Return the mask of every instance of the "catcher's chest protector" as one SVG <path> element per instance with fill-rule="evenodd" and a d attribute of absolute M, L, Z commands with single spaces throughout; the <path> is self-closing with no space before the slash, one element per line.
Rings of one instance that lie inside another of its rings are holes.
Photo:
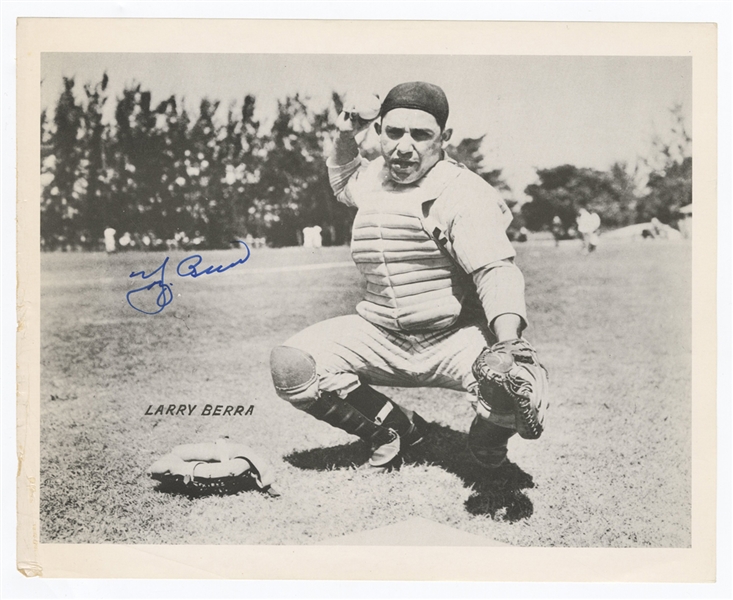
<path fill-rule="evenodd" d="M 425 194 L 416 189 L 414 193 L 392 193 L 382 190 L 362 193 L 356 198 L 359 209 L 353 225 L 351 250 L 353 259 L 367 281 L 367 290 L 364 300 L 357 305 L 356 311 L 370 322 L 392 330 L 438 330 L 452 325 L 459 317 L 466 292 L 464 288 L 465 275 L 455 263 L 441 251 L 430 235 L 425 231 L 421 219 Z"/>

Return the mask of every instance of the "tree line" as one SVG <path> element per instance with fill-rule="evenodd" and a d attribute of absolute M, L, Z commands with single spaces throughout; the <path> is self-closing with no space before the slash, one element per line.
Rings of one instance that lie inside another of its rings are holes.
<path fill-rule="evenodd" d="M 657 135 L 653 139 L 647 156 L 639 157 L 636 164 L 630 166 L 622 162 L 615 163 L 606 171 L 567 165 L 537 170 L 538 182 L 528 186 L 524 192 L 532 199 L 521 206 L 519 220 L 530 230 L 535 231 L 549 228 L 555 215 L 559 217 L 565 230 L 573 228 L 579 208 L 585 208 L 600 215 L 605 229 L 613 229 L 639 223 L 646 223 L 657 217 L 661 223 L 674 225 L 679 218 L 678 209 L 692 202 L 692 174 L 691 137 L 687 129 L 680 106 L 670 108 L 671 126 L 665 136 Z"/>
<path fill-rule="evenodd" d="M 272 245 L 297 244 L 297 233 L 305 225 L 322 224 L 330 244 L 346 243 L 352 216 L 349 210 L 333 202 L 322 154 L 324 143 L 330 129 L 330 111 L 312 112 L 298 95 L 279 103 L 278 113 L 270 131 L 265 132 L 255 117 L 255 97 L 247 95 L 237 113 L 230 107 L 222 124 L 215 119 L 220 102 L 202 99 L 194 119 L 175 95 L 153 106 L 150 93 L 137 84 L 126 88 L 114 107 L 114 118 L 107 122 L 103 119 L 109 81 L 106 75 L 97 85 L 83 85 L 83 100 L 76 100 L 74 79 L 64 78 L 64 88 L 51 117 L 44 111 L 41 116 L 42 185 L 41 224 L 42 244 L 45 249 L 67 248 L 98 249 L 107 227 L 148 240 L 154 248 L 167 240 L 200 241 L 204 247 L 221 248 L 246 235 L 267 238 Z"/>
<path fill-rule="evenodd" d="M 233 239 L 258 238 L 275 247 L 299 244 L 303 227 L 321 225 L 325 245 L 341 245 L 349 242 L 354 212 L 333 199 L 324 159 L 343 99 L 335 92 L 330 107 L 314 111 L 298 93 L 279 101 L 273 124 L 267 129 L 255 119 L 256 97 L 247 94 L 238 110 L 228 106 L 225 119 L 215 118 L 221 102 L 203 98 L 194 116 L 175 95 L 153 105 L 151 93 L 137 83 L 126 87 L 119 98 L 110 99 L 107 74 L 97 84 L 86 83 L 79 94 L 73 78 L 65 78 L 63 89 L 53 108 L 41 113 L 41 243 L 43 249 L 101 249 L 105 230 L 113 227 L 118 238 L 123 235 L 142 241 L 137 247 L 160 248 L 169 240 L 210 248 L 228 248 Z M 691 192 L 691 158 L 686 155 L 680 163 L 671 148 L 661 145 L 657 152 L 668 159 L 652 171 L 644 197 L 638 195 L 624 165 L 615 165 L 608 173 L 567 165 L 538 172 L 539 182 L 525 189 L 531 200 L 516 211 L 515 227 L 525 226 L 532 230 L 546 229 L 557 214 L 569 225 L 580 206 L 595 209 L 609 226 L 638 222 L 652 215 L 667 223 Z M 467 138 L 447 147 L 447 152 L 503 192 L 513 206 L 511 192 L 499 169 L 485 169 L 480 138 Z M 103 118 L 109 102 L 115 102 L 113 119 Z"/>

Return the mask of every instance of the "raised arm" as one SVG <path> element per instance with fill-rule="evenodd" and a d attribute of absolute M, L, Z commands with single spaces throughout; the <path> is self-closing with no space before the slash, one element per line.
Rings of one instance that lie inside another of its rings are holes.
<path fill-rule="evenodd" d="M 353 204 L 344 192 L 348 181 L 361 165 L 361 161 L 358 144 L 356 138 L 360 133 L 364 132 L 377 117 L 379 112 L 379 98 L 374 96 L 366 101 L 362 100 L 360 106 L 353 103 L 345 105 L 346 109 L 338 115 L 336 123 L 337 130 L 332 151 L 327 161 L 330 184 L 337 198 L 342 202 L 349 205 Z"/>

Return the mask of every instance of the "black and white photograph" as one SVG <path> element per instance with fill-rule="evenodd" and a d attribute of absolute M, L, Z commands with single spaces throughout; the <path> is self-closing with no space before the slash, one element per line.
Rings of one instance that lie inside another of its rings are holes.
<path fill-rule="evenodd" d="M 40 52 L 38 136 L 40 146 L 37 212 L 40 271 L 39 419 L 38 542 L 44 545 L 358 546 L 685 549 L 693 548 L 693 402 L 714 407 L 714 392 L 693 397 L 693 242 L 709 233 L 693 225 L 698 208 L 696 130 L 693 126 L 693 58 L 690 54 L 508 53 L 348 53 L 301 46 L 298 52 Z"/>

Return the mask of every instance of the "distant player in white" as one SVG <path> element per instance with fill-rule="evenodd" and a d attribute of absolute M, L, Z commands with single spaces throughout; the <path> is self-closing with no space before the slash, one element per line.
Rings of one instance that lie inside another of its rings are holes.
<path fill-rule="evenodd" d="M 303 246 L 309 248 L 318 248 L 322 247 L 322 228 L 317 225 L 316 226 L 308 227 L 303 228 L 302 232 L 303 234 Z"/>
<path fill-rule="evenodd" d="M 477 461 L 488 467 L 497 467 L 506 460 L 508 439 L 515 433 L 513 416 L 489 410 L 475 399 L 477 383 L 471 365 L 482 350 L 494 342 L 519 338 L 526 324 L 523 275 L 513 261 L 515 252 L 505 233 L 512 215 L 498 192 L 476 174 L 447 157 L 442 148 L 453 132 L 446 127 L 449 109 L 445 93 L 435 85 L 415 81 L 395 86 L 371 112 L 352 107 L 339 115 L 337 138 L 327 163 L 331 185 L 339 201 L 358 209 L 353 226 L 351 251 L 355 263 L 367 281 L 366 294 L 353 315 L 335 318 L 309 327 L 273 350 L 270 362 L 277 393 L 298 408 L 367 441 L 372 446 L 371 466 L 387 466 L 402 450 L 422 440 L 416 416 L 370 386 L 441 387 L 468 392 L 477 413 L 469 431 L 469 447 Z M 370 162 L 362 160 L 355 137 L 375 120 L 382 156 Z"/>
<path fill-rule="evenodd" d="M 116 230 L 113 228 L 109 227 L 104 230 L 104 237 L 105 249 L 107 253 L 114 253 L 116 250 L 116 243 L 115 238 Z"/>
<path fill-rule="evenodd" d="M 317 225 L 312 227 L 312 246 L 315 248 L 321 248 L 323 244 L 322 233 L 322 228 Z"/>
<path fill-rule="evenodd" d="M 601 223 L 598 213 L 591 213 L 583 207 L 579 210 L 576 222 L 578 232 L 582 235 L 583 249 L 588 253 L 592 253 L 597 247 L 599 239 L 597 232 Z"/>

